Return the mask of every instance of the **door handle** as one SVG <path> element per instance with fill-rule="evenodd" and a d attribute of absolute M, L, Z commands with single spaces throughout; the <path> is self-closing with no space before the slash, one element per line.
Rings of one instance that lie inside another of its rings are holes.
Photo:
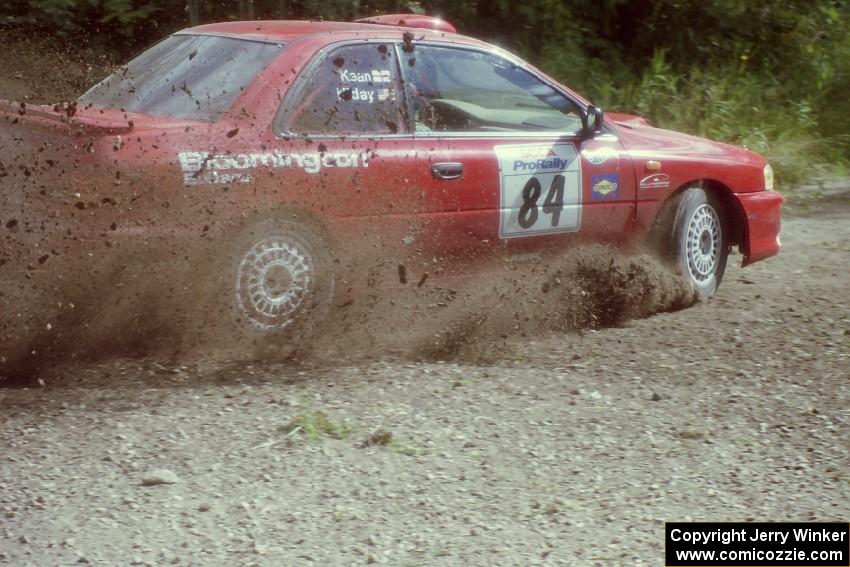
<path fill-rule="evenodd" d="M 444 180 L 462 179 L 464 167 L 462 163 L 451 162 L 453 163 L 438 163 L 432 164 L 432 174 L 434 178 Z"/>

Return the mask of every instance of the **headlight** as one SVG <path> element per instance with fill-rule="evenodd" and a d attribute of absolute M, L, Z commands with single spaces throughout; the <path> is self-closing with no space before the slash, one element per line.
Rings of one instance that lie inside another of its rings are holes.
<path fill-rule="evenodd" d="M 769 164 L 765 165 L 763 172 L 764 174 L 764 189 L 770 191 L 774 190 L 774 173 L 772 168 Z"/>

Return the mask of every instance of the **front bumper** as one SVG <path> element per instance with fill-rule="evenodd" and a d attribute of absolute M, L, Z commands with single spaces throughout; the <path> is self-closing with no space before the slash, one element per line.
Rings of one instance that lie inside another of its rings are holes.
<path fill-rule="evenodd" d="M 741 245 L 743 256 L 742 266 L 745 266 L 777 254 L 780 249 L 779 237 L 781 225 L 781 215 L 780 211 L 784 198 L 778 193 L 771 191 L 760 191 L 762 192 L 734 194 L 744 221 L 744 232 Z"/>

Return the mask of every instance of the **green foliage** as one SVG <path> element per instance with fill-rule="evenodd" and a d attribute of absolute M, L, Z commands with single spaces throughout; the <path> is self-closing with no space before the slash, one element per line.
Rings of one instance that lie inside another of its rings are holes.
<path fill-rule="evenodd" d="M 738 65 L 695 66 L 685 70 L 676 70 L 670 62 L 666 50 L 658 50 L 640 73 L 631 76 L 622 70 L 620 75 L 588 74 L 582 89 L 598 104 L 611 111 L 631 113 L 645 117 L 655 125 L 749 148 L 766 156 L 772 163 L 785 186 L 802 181 L 804 177 L 822 173 L 816 164 L 843 160 L 840 135 L 825 137 L 818 126 L 818 117 L 809 98 L 790 99 L 779 80 L 771 76 L 764 77 L 750 72 Z"/>
<path fill-rule="evenodd" d="M 812 174 L 811 162 L 824 161 L 824 140 L 819 140 L 815 117 L 808 101 L 783 98 L 780 85 L 770 78 L 763 78 L 734 67 L 693 68 L 684 73 L 676 73 L 666 60 L 664 52 L 658 52 L 639 78 L 620 90 L 619 97 L 611 102 L 611 108 L 633 111 L 664 127 L 750 148 L 766 156 L 773 164 L 783 184 L 795 183 Z"/>
<path fill-rule="evenodd" d="M 343 439 L 349 436 L 353 432 L 353 428 L 343 422 L 332 421 L 323 411 L 308 409 L 296 415 L 285 425 L 280 428 L 281 432 L 285 433 L 288 437 L 296 435 L 300 435 L 310 440 L 317 440 L 323 437 L 330 437 L 336 439 Z"/>
<path fill-rule="evenodd" d="M 536 56 L 545 70 L 607 109 L 643 115 L 656 125 L 748 147 L 768 156 L 786 186 L 820 173 L 824 163 L 841 164 L 850 160 L 850 103 L 845 94 L 850 86 L 850 7 L 830 1 L 756 3 L 745 0 L 722 0 L 710 3 L 683 0 L 607 2 L 594 14 L 583 12 L 581 34 L 565 23 L 557 26 L 566 32 L 560 40 L 548 40 Z M 582 13 L 583 2 L 575 2 L 577 13 Z"/>

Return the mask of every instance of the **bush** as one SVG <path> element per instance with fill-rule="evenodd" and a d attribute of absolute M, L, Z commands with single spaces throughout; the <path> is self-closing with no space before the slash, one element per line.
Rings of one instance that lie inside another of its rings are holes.
<path fill-rule="evenodd" d="M 567 84 L 574 85 L 606 110 L 636 114 L 645 117 L 655 126 L 684 132 L 749 148 L 766 156 L 775 168 L 778 181 L 785 189 L 810 178 L 831 174 L 830 163 L 839 165 L 848 159 L 849 117 L 841 109 L 846 108 L 846 100 L 827 103 L 814 92 L 811 96 L 794 99 L 789 96 L 784 84 L 775 78 L 751 73 L 743 64 L 696 67 L 677 71 L 669 61 L 665 50 L 656 51 L 648 65 L 637 74 L 621 67 L 606 71 L 601 62 L 582 59 L 581 53 L 565 54 L 562 50 L 552 59 L 550 50 L 544 50 L 544 67 Z M 828 119 L 829 112 L 837 113 L 829 128 L 820 127 L 820 122 Z M 814 100 L 821 101 L 820 114 L 814 107 Z"/>

